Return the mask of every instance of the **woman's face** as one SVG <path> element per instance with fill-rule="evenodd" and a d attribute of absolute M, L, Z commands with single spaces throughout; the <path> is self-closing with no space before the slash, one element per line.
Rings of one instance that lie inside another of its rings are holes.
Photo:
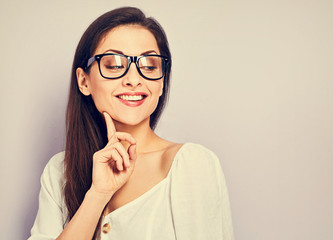
<path fill-rule="evenodd" d="M 134 63 L 132 63 L 126 75 L 118 79 L 111 80 L 103 78 L 100 74 L 96 60 L 92 65 L 88 74 L 84 72 L 81 68 L 77 68 L 77 76 L 79 88 L 84 95 L 91 95 L 94 102 L 99 112 L 107 112 L 116 121 L 128 125 L 136 125 L 145 120 L 149 120 L 150 116 L 156 108 L 160 97 L 163 91 L 163 78 L 158 80 L 151 81 L 144 78 L 139 74 Z M 119 53 L 130 56 L 138 56 L 146 54 L 160 54 L 160 52 L 154 35 L 144 27 L 136 25 L 124 25 L 111 30 L 102 38 L 97 47 L 94 55 L 106 53 Z M 129 100 L 129 95 L 139 95 L 134 99 Z M 143 100 L 139 100 L 141 95 L 144 95 Z"/>

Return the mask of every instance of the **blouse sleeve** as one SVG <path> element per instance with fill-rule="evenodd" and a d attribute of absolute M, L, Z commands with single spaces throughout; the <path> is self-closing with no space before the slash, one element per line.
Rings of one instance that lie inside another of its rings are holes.
<path fill-rule="evenodd" d="M 39 196 L 39 207 L 37 215 L 33 226 L 31 230 L 31 236 L 27 240 L 47 240 L 56 239 L 60 234 L 63 230 L 65 220 L 64 218 L 65 214 L 63 213 L 64 207 L 62 195 L 64 183 L 63 172 L 63 162 L 64 154 L 60 153 L 51 158 L 51 159 L 46 166 L 41 177 L 41 188 Z"/>
<path fill-rule="evenodd" d="M 179 157 L 172 175 L 171 192 L 171 200 L 173 220 L 177 239 L 188 240 L 202 239 L 219 240 L 233 240 L 234 238 L 228 193 L 226 184 L 219 160 L 214 153 L 200 145 L 196 144 L 189 144 Z"/>

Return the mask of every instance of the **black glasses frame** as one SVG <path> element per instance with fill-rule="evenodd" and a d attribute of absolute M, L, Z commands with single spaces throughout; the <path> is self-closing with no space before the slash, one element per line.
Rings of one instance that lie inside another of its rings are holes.
<path fill-rule="evenodd" d="M 168 63 L 168 58 L 164 56 L 155 54 L 136 56 L 129 56 L 121 54 L 110 53 L 107 53 L 103 54 L 99 54 L 92 57 L 88 59 L 87 65 L 84 70 L 86 70 L 91 66 L 94 61 L 97 61 L 99 69 L 100 74 L 103 78 L 110 79 L 118 79 L 126 75 L 130 67 L 131 63 L 135 63 L 138 73 L 144 78 L 148 80 L 158 80 L 164 77 L 166 71 L 166 67 Z M 124 57 L 126 57 L 128 61 L 127 60 L 128 63 L 127 67 L 125 71 L 121 76 L 113 78 L 107 77 L 105 77 L 102 73 L 100 65 L 100 60 L 101 60 L 103 56 L 107 56 L 108 55 L 116 55 Z M 150 57 L 148 56 L 161 57 L 162 59 L 162 76 L 158 78 L 149 78 L 145 76 L 144 75 L 141 71 L 139 65 L 139 60 L 144 57 Z"/>

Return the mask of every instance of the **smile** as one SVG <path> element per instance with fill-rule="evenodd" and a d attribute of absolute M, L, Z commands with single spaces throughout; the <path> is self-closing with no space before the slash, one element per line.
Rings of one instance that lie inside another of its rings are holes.
<path fill-rule="evenodd" d="M 146 96 L 142 95 L 121 95 L 117 96 L 117 97 L 123 100 L 132 101 L 139 101 L 141 100 Z"/>
<path fill-rule="evenodd" d="M 121 102 L 126 105 L 132 107 L 140 106 L 145 100 L 147 96 L 147 94 L 143 93 L 135 93 L 129 92 L 131 93 L 123 93 L 116 96 L 120 101 Z"/>

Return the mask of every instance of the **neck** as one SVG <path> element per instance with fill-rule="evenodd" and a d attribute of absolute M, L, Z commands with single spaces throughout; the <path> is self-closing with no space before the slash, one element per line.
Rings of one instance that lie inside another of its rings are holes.
<path fill-rule="evenodd" d="M 135 139 L 137 143 L 137 153 L 140 154 L 140 153 L 152 151 L 152 149 L 154 141 L 158 140 L 159 138 L 150 127 L 149 122 L 149 118 L 147 118 L 147 119 L 140 123 L 136 125 L 128 125 L 115 121 L 114 122 L 116 130 L 116 131 L 121 132 L 125 132 L 131 134 Z M 122 143 L 126 148 L 130 145 L 126 142 L 122 142 Z"/>

